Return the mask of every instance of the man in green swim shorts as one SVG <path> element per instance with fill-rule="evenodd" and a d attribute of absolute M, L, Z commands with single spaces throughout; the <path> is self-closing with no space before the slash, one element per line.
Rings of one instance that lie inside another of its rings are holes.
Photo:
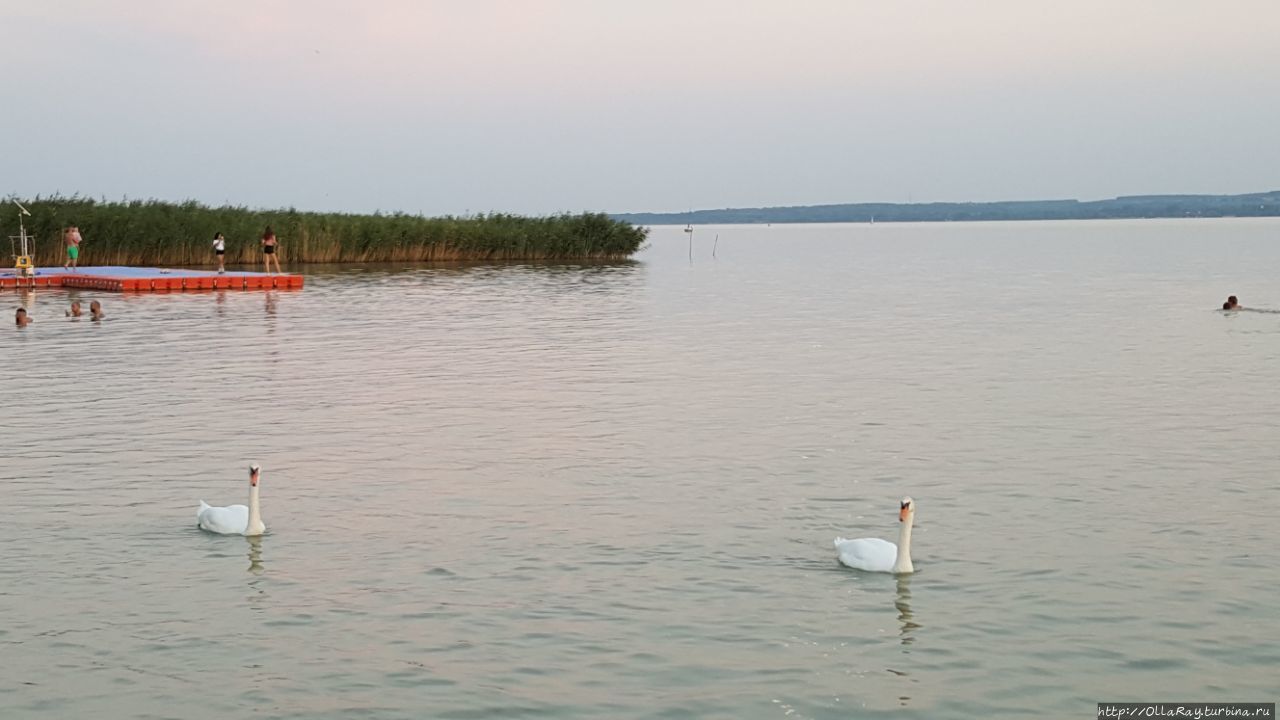
<path fill-rule="evenodd" d="M 74 270 L 78 262 L 78 256 L 79 246 L 82 240 L 78 227 L 72 224 L 64 233 L 64 238 L 68 259 L 63 268 Z"/>

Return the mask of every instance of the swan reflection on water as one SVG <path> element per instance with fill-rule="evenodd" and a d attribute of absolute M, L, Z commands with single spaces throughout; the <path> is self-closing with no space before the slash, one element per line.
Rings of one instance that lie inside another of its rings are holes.
<path fill-rule="evenodd" d="M 914 621 L 914 614 L 910 605 L 911 592 L 910 585 L 913 575 L 905 574 L 900 574 L 896 576 L 897 591 L 894 604 L 898 612 L 898 620 L 900 624 L 899 638 L 901 645 L 908 646 L 915 642 L 914 632 L 922 626 Z M 911 673 L 890 668 L 885 668 L 891 673 L 905 679 L 910 683 L 918 681 L 910 677 Z M 898 695 L 899 707 L 908 707 L 911 701 L 911 695 Z M 909 654 L 910 650 L 904 646 L 902 653 Z"/>
<path fill-rule="evenodd" d="M 247 555 L 250 562 L 248 572 L 255 575 L 261 575 L 264 571 L 264 566 L 262 562 L 262 536 L 246 536 L 245 539 L 248 544 L 248 551 Z"/>
<path fill-rule="evenodd" d="M 900 624 L 900 641 L 902 645 L 908 645 L 915 642 L 914 631 L 922 626 L 913 620 L 913 613 L 910 606 L 911 591 L 910 586 L 912 575 L 899 574 L 897 578 L 897 596 L 895 600 L 895 606 L 899 612 L 898 617 Z"/>

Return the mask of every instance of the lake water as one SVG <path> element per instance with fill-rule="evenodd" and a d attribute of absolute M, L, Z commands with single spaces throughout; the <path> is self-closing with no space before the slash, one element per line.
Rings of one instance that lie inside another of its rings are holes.
<path fill-rule="evenodd" d="M 1280 220 L 1191 220 L 1053 223 L 697 227 L 691 248 L 681 228 L 657 228 L 634 262 L 594 265 L 308 268 L 305 291 L 122 295 L 51 290 L 8 298 L 31 306 L 35 324 L 1 332 L 3 414 L 0 418 L 0 718 L 865 718 L 1092 717 L 1098 700 L 1276 701 L 1280 681 L 1280 313 L 1216 311 L 1228 293 L 1250 306 L 1280 309 Z M 915 576 L 865 574 L 836 564 L 833 537 L 896 537 L 901 496 L 916 498 Z M 261 462 L 264 538 L 210 536 L 195 528 L 197 502 L 245 503 L 249 462 Z M 105 301 L 103 323 L 61 317 L 70 297 Z"/>

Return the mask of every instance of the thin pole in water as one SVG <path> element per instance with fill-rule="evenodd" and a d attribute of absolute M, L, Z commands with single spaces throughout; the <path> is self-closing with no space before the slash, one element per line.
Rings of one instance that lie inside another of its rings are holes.
<path fill-rule="evenodd" d="M 692 248 L 693 232 L 691 227 L 686 229 L 689 239 L 689 260 L 692 265 Z"/>
<path fill-rule="evenodd" d="M 714 259 L 716 256 L 716 248 L 718 245 L 718 233 L 715 237 L 715 240 L 713 244 L 713 251 L 712 255 Z"/>

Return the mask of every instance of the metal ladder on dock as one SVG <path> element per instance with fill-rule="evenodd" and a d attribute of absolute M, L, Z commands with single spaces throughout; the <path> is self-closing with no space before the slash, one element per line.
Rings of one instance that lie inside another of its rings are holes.
<path fill-rule="evenodd" d="M 19 208 L 20 232 L 18 236 L 9 236 L 11 244 L 11 254 L 14 261 L 14 271 L 17 279 L 16 287 L 24 287 L 24 279 L 26 282 L 26 287 L 35 288 L 35 267 L 32 257 L 34 246 L 34 238 L 26 233 L 23 217 L 32 215 L 24 206 L 16 200 L 11 201 Z"/>

